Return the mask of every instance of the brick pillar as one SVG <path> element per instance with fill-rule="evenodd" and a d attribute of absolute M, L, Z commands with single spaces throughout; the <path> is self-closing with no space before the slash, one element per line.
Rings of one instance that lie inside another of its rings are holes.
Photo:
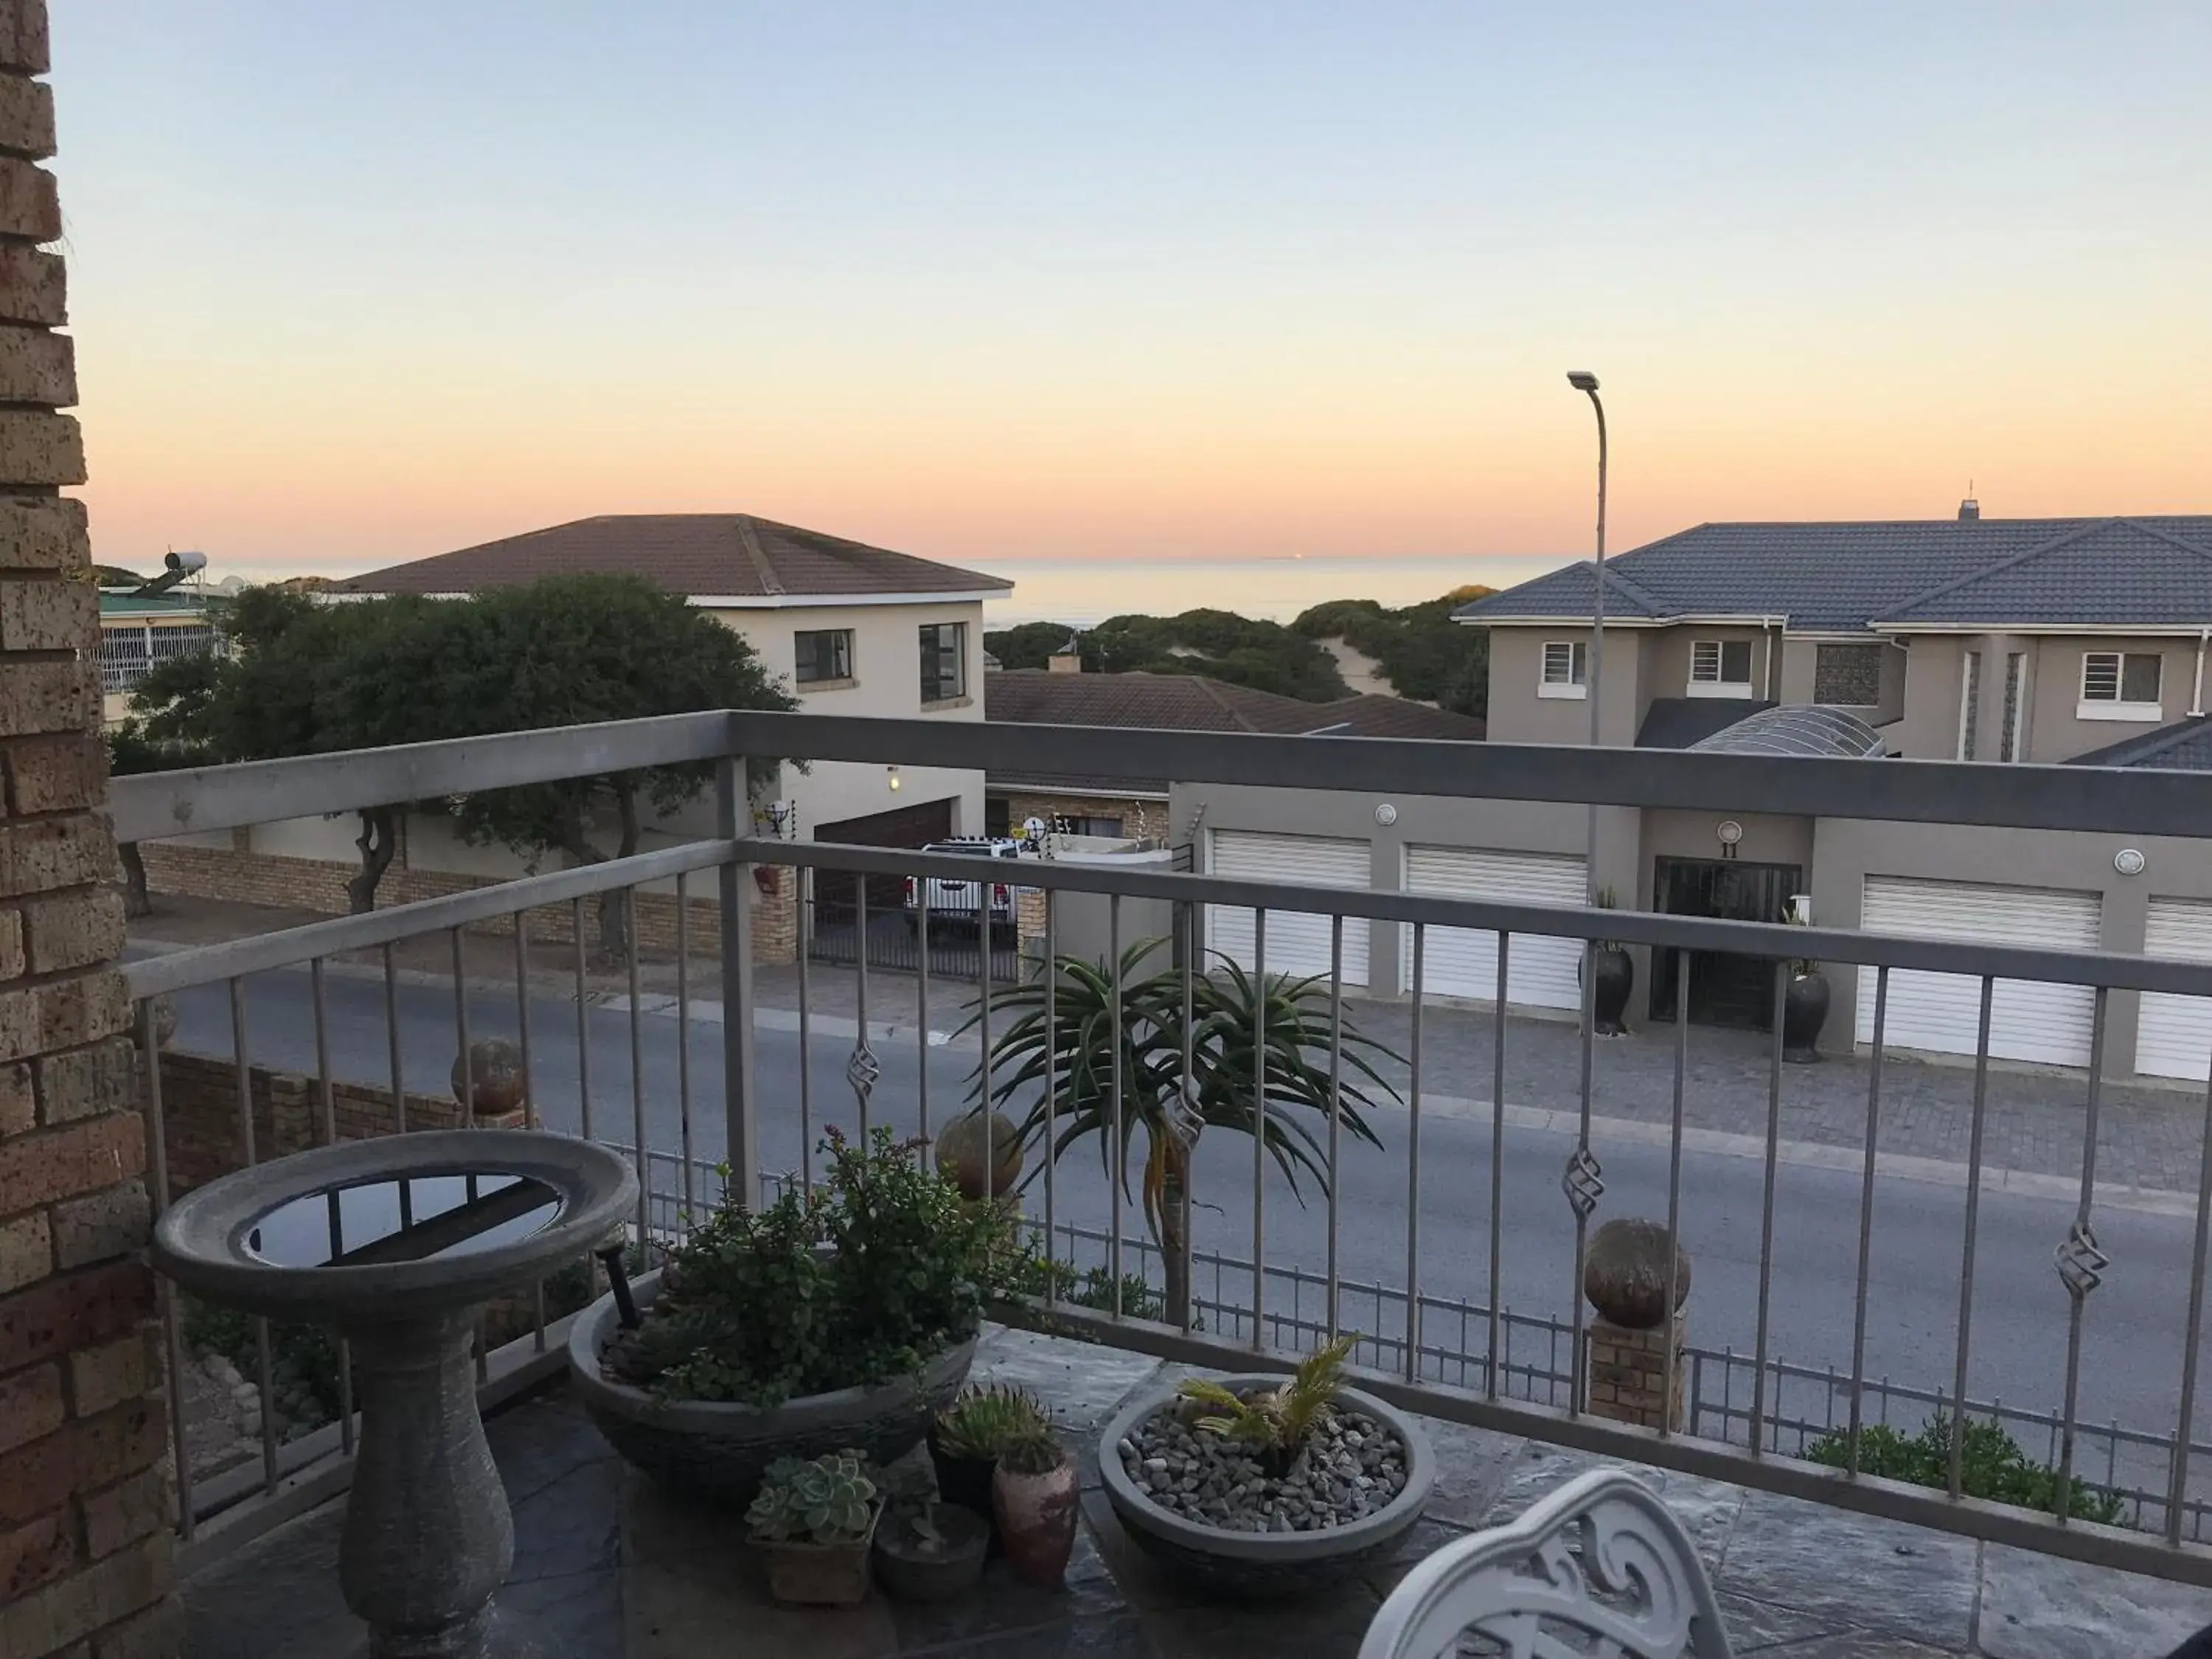
<path fill-rule="evenodd" d="M 1594 1319 L 1586 1334 L 1589 1350 L 1587 1410 L 1593 1415 L 1656 1429 L 1665 1407 L 1664 1383 L 1667 1333 L 1665 1328 L 1632 1330 L 1601 1318 Z M 1680 1432 L 1684 1422 L 1684 1352 L 1686 1344 L 1686 1321 L 1675 1321 L 1673 1430 Z"/>
<path fill-rule="evenodd" d="M 72 341 L 52 330 L 64 320 L 63 260 L 40 247 L 62 234 L 54 176 L 36 164 L 54 150 L 51 95 L 44 0 L 0 0 L 0 1652 L 11 1659 L 153 1659 L 175 1651 L 180 1637 L 173 1604 L 167 1427 L 154 1324 L 155 1286 L 141 1255 L 149 1225 L 146 1135 L 137 1091 L 125 984 L 112 965 L 123 937 L 99 722 L 96 609 L 82 506 L 58 494 L 85 477 L 77 422 L 57 410 L 76 403 Z"/>
<path fill-rule="evenodd" d="M 1022 977 L 1025 980 L 1043 975 L 1044 969 L 1047 908 L 1045 890 L 1039 888 L 1016 888 L 1015 901 L 1018 950 L 1022 965 Z"/>

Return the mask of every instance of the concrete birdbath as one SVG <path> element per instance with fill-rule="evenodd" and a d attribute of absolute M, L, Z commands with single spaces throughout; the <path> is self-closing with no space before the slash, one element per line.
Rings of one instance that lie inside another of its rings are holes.
<path fill-rule="evenodd" d="M 317 1148 L 222 1177 L 173 1204 L 156 1226 L 153 1256 L 159 1269 L 198 1297 L 279 1321 L 331 1326 L 350 1341 L 362 1425 L 339 1555 L 340 1583 L 348 1606 L 368 1624 L 373 1659 L 474 1659 L 503 1653 L 489 1604 L 513 1564 L 513 1519 L 477 1415 L 471 1343 L 480 1307 L 601 1246 L 635 1208 L 637 1189 L 631 1166 L 603 1147 L 569 1137 L 508 1130 L 463 1130 L 398 1135 Z"/>

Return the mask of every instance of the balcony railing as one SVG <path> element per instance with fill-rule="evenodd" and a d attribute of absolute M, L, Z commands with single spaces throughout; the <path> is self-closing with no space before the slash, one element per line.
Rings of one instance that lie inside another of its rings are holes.
<path fill-rule="evenodd" d="M 1035 1313 L 1103 1343 L 1231 1367 L 1360 1328 L 1364 1384 L 1422 1413 L 2057 1554 L 2212 1585 L 2212 1553 L 2197 1541 L 2208 1494 L 2194 1424 L 2212 1194 L 2212 1095 L 2177 1098 L 2193 1157 L 2194 1206 L 2172 1231 L 2188 1267 L 2143 1273 L 2125 1331 L 2100 1330 L 2092 1312 L 2104 1276 L 2128 1274 L 2132 1221 L 2106 1254 L 2096 1158 L 2106 1081 L 2095 1064 L 2082 1076 L 2077 1200 L 2048 1231 L 2055 1282 L 2047 1308 L 1976 1307 L 1991 1099 L 2011 1075 L 1988 1055 L 1989 1006 L 2000 978 L 2093 987 L 2095 1054 L 2101 1058 L 2113 992 L 2212 998 L 2212 964 L 1640 913 L 1318 887 L 1045 860 L 1021 865 L 1021 882 L 1044 893 L 1046 951 L 1073 895 L 1103 895 L 1115 939 L 1131 901 L 1173 906 L 1182 975 L 1205 974 L 1204 908 L 1252 910 L 1254 969 L 1265 975 L 1269 913 L 1331 919 L 1330 1006 L 1342 1009 L 1344 924 L 1360 919 L 1411 929 L 1410 1061 L 1384 1152 L 1384 1186 L 1401 1195 L 1382 1232 L 1340 1201 L 1352 1154 L 1333 1091 L 1321 1138 L 1330 1182 L 1312 1212 L 1289 1212 L 1255 1143 L 1249 1171 L 1209 1161 L 1192 1178 L 1217 1242 L 1192 1252 L 1188 1306 L 1156 1304 L 1163 1263 L 1120 1188 L 1083 1158 L 1044 1163 L 1022 1201 L 1052 1259 L 1100 1273 L 1103 1293 L 1071 1297 L 1058 1279 Z M 927 1133 L 971 1098 L 963 1085 L 932 1087 L 932 952 L 919 952 L 911 1071 L 870 1033 L 868 951 L 855 951 L 856 1035 L 834 1079 L 818 1079 L 803 945 L 795 1073 L 765 1091 L 752 963 L 754 868 L 789 865 L 813 881 L 978 874 L 969 858 L 750 836 L 743 788 L 748 758 L 1064 772 L 1073 752 L 1092 776 L 1338 791 L 2193 836 L 2212 823 L 2212 775 L 1055 728 L 717 713 L 116 780 L 112 796 L 118 839 L 143 840 L 683 761 L 716 763 L 717 835 L 649 854 L 128 963 L 148 1053 L 160 995 L 220 999 L 236 1073 L 240 1153 L 253 1158 L 255 1054 L 311 1047 L 320 1135 L 336 1135 L 338 1087 L 377 1081 L 405 1127 L 410 1028 L 393 947 L 428 936 L 450 942 L 451 1054 L 495 1028 L 519 1042 L 532 1121 L 622 1145 L 640 1164 L 641 1239 L 667 1238 L 716 1193 L 710 1170 L 757 1193 L 766 1136 L 798 1146 L 797 1172 L 823 1127 L 893 1120 Z M 1583 1006 L 1577 1121 L 1542 1224 L 1509 1223 L 1507 1055 L 1528 1032 L 1504 992 L 1514 944 L 1534 937 L 1736 954 L 1771 963 L 1778 1007 L 1789 963 L 1803 958 L 1872 969 L 1874 1012 L 1851 1247 L 1812 1262 L 1778 1254 L 1778 1162 L 1790 1094 L 1778 1028 L 1768 1048 L 1758 1212 L 1703 1218 L 1685 1206 L 1686 1103 L 1697 1047 L 1679 974 L 1663 1206 L 1669 1236 L 1712 1218 L 1747 1268 L 1747 1343 L 1693 1351 L 1683 1430 L 1634 1428 L 1586 1409 L 1585 1253 L 1607 1191 L 1591 1081 L 1606 1064 Z M 1891 975 L 1904 969 L 1966 975 L 1981 987 L 1981 1048 L 1972 1058 L 1970 1134 L 1955 1232 L 1905 1270 L 1959 1285 L 1948 1329 L 1905 1328 L 1875 1269 Z M 1969 1498 L 1957 1455 L 1942 1490 L 1899 1485 L 1859 1472 L 1865 1435 L 1899 1410 L 1953 1409 L 2013 1425 L 2058 1469 L 2125 1499 L 2121 1528 Z M 627 959 L 626 1040 L 611 1057 L 584 962 L 586 899 L 673 882 L 678 893 L 672 1123 L 648 1103 L 665 1101 L 634 945 Z M 1479 1022 L 1492 1048 L 1492 1095 L 1464 1146 L 1425 1156 L 1424 1021 Z M 1419 967 L 1434 929 L 1488 929 L 1498 934 L 1497 995 L 1480 1012 L 1428 997 Z M 2058 1366 L 2049 1410 L 1968 1388 L 1991 1319 L 2013 1340 L 2025 1316 Z M 352 1425 L 287 1450 L 264 1426 L 259 1513 L 342 1477 Z M 573 1032 L 532 1018 L 532 920 L 554 912 L 574 934 Z M 1814 1364 L 1778 1352 L 1775 1298 L 1848 1285 L 1849 1328 Z M 2093 1425 L 2091 1395 L 2112 1360 L 2089 1354 L 2092 1334 L 2134 1369 L 2170 1372 L 2163 1421 Z M 716 994 L 703 1011 L 690 996 L 690 896 L 711 883 L 717 902 Z M 306 1013 L 270 1037 L 250 1015 L 249 981 L 307 971 Z M 338 1029 L 330 986 L 366 951 L 379 966 L 382 1019 Z M 986 973 L 934 996 L 980 1029 L 975 1066 L 988 1090 L 995 987 Z M 494 994 L 464 969 L 467 939 L 495 927 L 513 935 L 514 990 Z M 550 1367 L 542 1301 L 536 1330 L 484 1361 L 486 1378 Z M 246 1482 L 199 1491 L 182 1470 L 179 1523 L 188 1534 Z M 149 1067 L 157 1203 L 169 1197 L 160 1066 Z M 1449 1260 L 1424 1247 L 1424 1214 L 1468 1224 Z M 1811 1437 L 1840 1435 L 1844 1468 L 1803 1460 Z M 183 1443 L 178 1326 L 169 1310 L 173 1407 Z M 258 1333 L 263 1411 L 270 1409 L 270 1340 Z M 1507 1305 L 1510 1285 L 1547 1285 L 1536 1307 Z M 1917 1355 L 1923 1374 L 1899 1377 L 1881 1355 Z M 382 1048 L 380 1080 L 347 1058 Z"/>

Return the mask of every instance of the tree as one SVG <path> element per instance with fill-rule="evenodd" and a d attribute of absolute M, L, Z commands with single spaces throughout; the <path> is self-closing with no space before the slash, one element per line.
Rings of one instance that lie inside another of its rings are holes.
<path fill-rule="evenodd" d="M 165 663 L 143 682 L 133 700 L 154 742 L 192 744 L 213 762 L 262 759 L 724 708 L 788 708 L 793 704 L 739 635 L 707 614 L 635 577 L 578 574 L 453 600 L 401 597 L 331 605 L 297 591 L 252 587 L 220 611 L 227 653 Z M 534 860 L 556 849 L 581 865 L 609 857 L 591 839 L 595 803 L 611 799 L 620 822 L 618 856 L 637 850 L 641 799 L 665 812 L 696 797 L 712 774 L 705 763 L 466 795 L 446 804 L 465 839 L 507 843 Z M 358 870 L 347 884 L 352 909 L 366 912 L 394 854 L 404 801 L 361 811 Z M 627 906 L 617 894 L 601 902 L 601 952 L 627 950 Z"/>
<path fill-rule="evenodd" d="M 158 742 L 149 737 L 143 721 L 129 717 L 106 733 L 111 775 L 120 776 L 175 769 L 201 763 L 203 757 L 185 744 Z M 126 916 L 136 919 L 150 915 L 152 908 L 145 868 L 137 842 L 119 843 L 118 854 L 125 874 Z"/>
<path fill-rule="evenodd" d="M 984 635 L 985 647 L 998 659 L 1002 667 L 1008 670 L 1042 669 L 1048 667 L 1052 656 L 1060 652 L 1079 631 L 1066 624 L 1047 622 L 1023 623 L 1008 629 L 990 631 Z"/>
<path fill-rule="evenodd" d="M 1028 1098 L 1016 1135 L 1024 1152 L 1053 1134 L 1045 1156 L 1054 1161 L 1085 1137 L 1097 1136 L 1108 1176 L 1128 1189 L 1135 1133 L 1144 1131 L 1142 1210 L 1166 1265 L 1169 1317 L 1183 1322 L 1189 1310 L 1188 1206 L 1189 1160 L 1205 1129 L 1257 1134 L 1300 1199 L 1302 1175 L 1328 1192 L 1327 1152 L 1312 1125 L 1325 1132 L 1330 1111 L 1330 999 L 1324 976 L 1252 975 L 1225 958 L 1221 974 L 1191 976 L 1188 1091 L 1185 1070 L 1184 975 L 1175 967 L 1146 974 L 1143 964 L 1167 944 L 1156 939 L 1131 945 L 1121 957 L 1122 994 L 1118 1010 L 1108 966 L 1064 955 L 1053 966 L 1052 1021 L 1046 1022 L 1047 985 L 1042 978 L 995 997 L 993 1009 L 1014 1019 L 991 1049 L 989 1107 L 1000 1110 Z M 1346 1018 L 1342 1024 L 1339 1098 L 1340 1132 L 1380 1147 L 1364 1113 L 1397 1094 L 1374 1067 L 1373 1058 L 1398 1058 Z M 1114 1146 L 1113 1053 L 1119 1044 L 1121 1069 L 1120 1146 Z M 1264 1081 L 1255 1103 L 1255 1038 L 1264 1024 Z M 983 1110 L 984 1068 L 977 1066 L 969 1092 Z"/>
<path fill-rule="evenodd" d="M 547 578 L 528 586 L 491 591 L 454 610 L 456 629 L 419 672 L 435 678 L 438 702 L 456 719 L 465 710 L 479 731 L 509 731 L 720 708 L 788 709 L 796 705 L 738 634 L 683 599 L 634 577 L 591 574 Z M 534 860 L 556 850 L 577 866 L 637 852 L 645 806 L 669 814 L 696 798 L 713 776 L 710 762 L 645 769 L 472 794 L 452 804 L 457 828 L 471 842 L 501 842 Z M 628 896 L 611 890 L 600 899 L 599 948 L 604 957 L 618 957 L 629 948 Z M 611 854 L 594 838 L 595 807 L 604 799 L 615 809 L 617 841 Z M 356 693 L 372 699 L 388 688 L 361 686 Z M 772 763 L 764 763 L 751 784 L 768 781 Z"/>

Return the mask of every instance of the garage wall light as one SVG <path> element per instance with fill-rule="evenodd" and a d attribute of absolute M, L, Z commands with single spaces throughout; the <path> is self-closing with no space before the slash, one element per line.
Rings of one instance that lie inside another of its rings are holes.
<path fill-rule="evenodd" d="M 2146 867 L 2147 860 L 2143 853 L 2135 848 L 2120 849 L 2114 856 L 2114 867 L 2122 876 L 2132 877 L 2141 874 Z"/>

